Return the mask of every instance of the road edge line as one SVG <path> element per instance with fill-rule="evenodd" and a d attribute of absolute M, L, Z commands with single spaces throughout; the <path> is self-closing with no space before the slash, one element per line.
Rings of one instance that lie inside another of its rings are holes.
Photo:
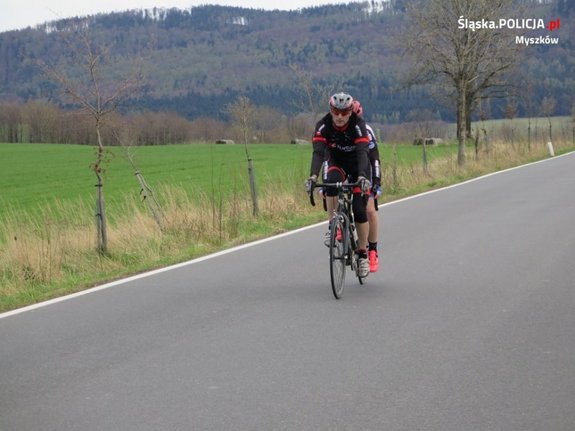
<path fill-rule="evenodd" d="M 125 278 L 117 280 L 74 293 L 5 312 L 0 314 L 0 319 L 9 317 L 31 311 L 61 302 L 103 290 L 133 281 L 205 261 L 255 246 L 291 235 L 315 228 L 327 223 L 327 221 L 321 222 L 251 242 L 213 253 L 184 262 L 145 272 Z M 382 208 L 453 188 L 458 187 L 493 176 L 541 163 L 564 157 L 570 155 L 575 154 L 575 150 L 567 153 L 522 165 L 487 174 L 458 183 L 432 190 L 427 191 L 403 198 L 381 204 L 377 207 Z"/>

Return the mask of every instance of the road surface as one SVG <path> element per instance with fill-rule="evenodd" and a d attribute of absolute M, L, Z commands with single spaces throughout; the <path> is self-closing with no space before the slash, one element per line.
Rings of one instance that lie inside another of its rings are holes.
<path fill-rule="evenodd" d="M 342 300 L 335 300 L 330 290 L 327 251 L 322 242 L 325 224 L 112 285 L 38 307 L 0 315 L 0 431 L 133 430 L 300 430 L 574 431 L 575 420 L 575 153 L 387 205 L 381 207 L 381 268 L 361 286 L 350 276 Z"/>

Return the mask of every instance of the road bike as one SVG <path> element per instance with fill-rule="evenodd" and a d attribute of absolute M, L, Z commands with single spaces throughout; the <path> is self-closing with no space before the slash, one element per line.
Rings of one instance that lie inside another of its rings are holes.
<path fill-rule="evenodd" d="M 329 255 L 331 284 L 333 293 L 336 299 L 340 299 L 343 293 L 345 282 L 346 267 L 350 266 L 351 270 L 355 272 L 360 284 L 363 284 L 365 278 L 360 275 L 358 262 L 359 252 L 358 236 L 355 223 L 352 204 L 354 197 L 354 189 L 360 187 L 360 183 L 336 182 L 338 183 L 313 183 L 307 184 L 307 188 L 309 195 L 311 204 L 315 207 L 314 188 L 322 188 L 324 189 L 328 187 L 337 189 L 337 206 L 329 223 L 329 230 L 330 234 L 329 243 Z M 356 196 L 356 198 L 364 198 L 364 196 Z"/>

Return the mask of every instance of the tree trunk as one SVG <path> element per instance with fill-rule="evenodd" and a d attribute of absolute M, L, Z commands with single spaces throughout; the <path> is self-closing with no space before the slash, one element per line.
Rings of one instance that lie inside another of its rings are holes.
<path fill-rule="evenodd" d="M 459 167 L 464 166 L 465 162 L 466 120 L 466 94 L 465 85 L 463 82 L 459 82 L 457 86 L 458 95 L 457 102 L 457 128 L 458 150 L 458 163 Z"/>
<path fill-rule="evenodd" d="M 102 171 L 101 165 L 103 161 L 104 151 L 99 126 L 99 121 L 97 120 L 96 130 L 98 142 L 97 158 L 94 166 L 94 170 L 98 181 L 96 185 L 97 190 L 96 203 L 96 219 L 98 243 L 97 250 L 101 255 L 106 254 L 108 250 L 107 227 L 104 198 L 103 190 Z"/>
<path fill-rule="evenodd" d="M 98 182 L 96 185 L 97 190 L 96 205 L 96 215 L 97 237 L 97 250 L 99 254 L 103 255 L 107 253 L 107 226 L 105 212 L 105 208 L 103 192 L 103 184 L 101 175 L 98 173 L 96 173 Z"/>
<path fill-rule="evenodd" d="M 163 225 L 162 219 L 163 221 L 162 213 L 160 209 L 159 204 L 155 198 L 151 189 L 140 172 L 136 170 L 135 175 L 141 187 L 141 192 L 142 198 L 145 202 L 148 208 L 151 212 L 159 228 L 162 229 Z"/>
<path fill-rule="evenodd" d="M 474 94 L 470 93 L 466 95 L 465 106 L 466 106 L 465 117 L 465 129 L 466 135 L 465 135 L 467 139 L 472 139 L 473 137 L 471 129 L 471 122 L 472 124 L 471 118 L 472 106 L 474 98 Z"/>
<path fill-rule="evenodd" d="M 257 196 L 255 177 L 253 165 L 253 161 L 250 157 L 248 160 L 248 169 L 249 179 L 251 194 L 253 209 L 253 216 L 256 217 L 258 216 L 259 212 Z"/>
<path fill-rule="evenodd" d="M 529 118 L 528 121 L 528 151 L 531 152 L 531 118 Z"/>
<path fill-rule="evenodd" d="M 428 166 L 428 161 L 426 143 L 426 139 L 424 136 L 422 144 L 423 169 L 423 170 L 425 174 L 425 175 L 430 176 Z"/>

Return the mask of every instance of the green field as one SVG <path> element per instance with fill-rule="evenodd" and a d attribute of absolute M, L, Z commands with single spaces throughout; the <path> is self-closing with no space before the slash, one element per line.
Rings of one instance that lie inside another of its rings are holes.
<path fill-rule="evenodd" d="M 532 141 L 540 141 L 547 142 L 549 139 L 549 123 L 551 123 L 551 132 L 554 141 L 558 140 L 571 141 L 574 137 L 575 122 L 572 117 L 562 116 L 564 117 L 552 117 L 549 119 L 544 117 L 526 118 L 504 119 L 480 121 L 472 123 L 472 129 L 480 128 L 479 130 L 485 129 L 490 136 L 509 141 L 512 137 L 516 140 L 527 140 L 529 127 Z"/>
<path fill-rule="evenodd" d="M 158 199 L 162 214 L 161 223 L 141 201 L 139 185 L 124 148 L 108 147 L 105 164 L 105 196 L 110 244 L 104 256 L 96 252 L 95 211 L 95 176 L 90 167 L 95 157 L 95 147 L 67 145 L 0 144 L 0 312 L 74 292 L 111 280 L 179 262 L 236 245 L 324 220 L 326 216 L 320 206 L 313 208 L 305 195 L 303 184 L 308 175 L 312 149 L 311 145 L 249 144 L 258 184 L 259 217 L 253 217 L 250 196 L 245 147 L 241 145 L 196 144 L 130 148 L 134 160 Z M 428 147 L 429 170 L 424 170 L 422 164 L 422 148 L 410 145 L 381 145 L 384 194 L 380 199 L 380 203 L 458 182 L 497 170 L 548 157 L 546 146 L 541 144 L 529 147 L 500 142 L 476 158 L 473 147 L 468 148 L 466 168 L 457 166 L 457 145 Z M 569 141 L 556 146 L 556 154 L 574 149 Z"/>
<path fill-rule="evenodd" d="M 137 167 L 153 190 L 159 187 L 176 185 L 192 191 L 201 190 L 209 194 L 213 191 L 244 192 L 248 190 L 246 153 L 244 145 L 190 144 L 182 145 L 135 147 L 127 149 L 119 147 L 108 147 L 106 157 L 104 183 L 105 196 L 107 205 L 112 208 L 122 202 L 126 195 L 139 195 L 140 187 L 126 153 L 130 150 Z M 0 215 L 9 210 L 35 211 L 49 202 L 82 200 L 90 204 L 94 199 L 95 176 L 90 167 L 95 158 L 95 147 L 73 145 L 22 144 L 0 144 L 0 185 L 2 192 L 0 196 Z M 264 144 L 249 144 L 248 151 L 253 160 L 259 188 L 270 182 L 282 182 L 294 180 L 303 183 L 308 174 L 312 148 L 308 145 Z M 418 162 L 422 157 L 421 148 L 408 145 L 395 147 L 398 163 L 404 165 Z M 456 153 L 456 146 L 442 146 L 428 149 L 430 158 Z M 384 167 L 393 161 L 393 148 L 381 144 L 382 160 Z"/>

